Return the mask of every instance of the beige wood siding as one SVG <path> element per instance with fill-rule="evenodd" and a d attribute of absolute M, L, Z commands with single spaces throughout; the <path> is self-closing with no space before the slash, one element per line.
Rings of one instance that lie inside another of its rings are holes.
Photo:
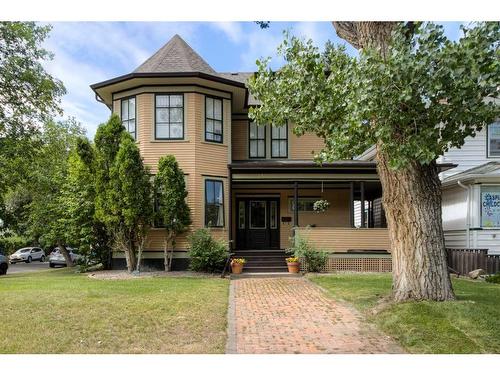
<path fill-rule="evenodd" d="M 390 247 L 388 231 L 386 228 L 335 228 L 317 227 L 315 228 L 299 228 L 298 233 L 308 239 L 316 248 L 331 252 L 346 252 L 351 249 L 366 250 L 385 250 L 390 251 Z"/>
<path fill-rule="evenodd" d="M 315 135 L 309 133 L 299 137 L 293 134 L 291 125 L 288 126 L 288 159 L 301 160 L 313 160 L 313 150 L 316 154 L 323 148 L 324 144 L 323 140 Z M 249 124 L 248 120 L 233 120 L 232 123 L 233 134 L 232 139 L 232 156 L 233 160 L 248 160 L 249 158 L 248 152 L 249 134 Z M 271 160 L 271 132 L 268 127 L 266 130 L 266 158 Z"/>
<path fill-rule="evenodd" d="M 212 228 L 213 237 L 228 241 L 229 199 L 229 187 L 227 179 L 228 173 L 227 165 L 231 157 L 231 101 L 223 98 L 223 125 L 224 139 L 223 144 L 205 142 L 205 95 L 201 93 L 189 92 L 184 94 L 184 140 L 155 140 L 154 129 L 154 93 L 137 93 L 137 143 L 145 163 L 151 169 L 152 173 L 156 173 L 159 159 L 163 156 L 169 154 L 175 155 L 180 167 L 186 175 L 188 195 L 187 199 L 191 212 L 192 224 L 187 232 L 179 236 L 176 247 L 179 250 L 186 250 L 188 246 L 187 238 L 190 233 L 198 228 L 204 227 L 204 206 L 205 202 L 204 185 L 206 178 L 222 180 L 224 185 L 225 228 Z M 148 233 L 146 248 L 149 252 L 162 250 L 165 236 L 164 230 L 154 228 Z M 113 104 L 114 111 L 119 115 L 120 100 L 115 100 Z"/>

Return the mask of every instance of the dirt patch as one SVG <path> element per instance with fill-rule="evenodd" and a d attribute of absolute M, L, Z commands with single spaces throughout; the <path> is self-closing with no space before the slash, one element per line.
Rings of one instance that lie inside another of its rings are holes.
<path fill-rule="evenodd" d="M 157 271 L 134 273 L 130 273 L 126 271 L 122 270 L 106 270 L 100 271 L 89 272 L 88 275 L 89 278 L 105 280 L 113 280 L 136 279 L 140 278 L 163 277 L 195 277 L 214 278 L 221 276 L 218 274 L 211 274 L 189 271 L 173 271 L 169 272 L 161 271 Z"/>

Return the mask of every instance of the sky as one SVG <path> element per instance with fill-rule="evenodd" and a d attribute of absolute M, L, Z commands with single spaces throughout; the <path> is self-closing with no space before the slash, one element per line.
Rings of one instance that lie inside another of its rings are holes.
<path fill-rule="evenodd" d="M 54 54 L 53 60 L 44 63 L 46 70 L 64 83 L 67 93 L 62 99 L 63 118 L 74 117 L 86 128 L 88 137 L 93 138 L 98 125 L 106 121 L 110 114 L 109 109 L 103 104 L 96 101 L 95 96 L 89 85 L 131 72 L 168 41 L 173 35 L 178 34 L 218 72 L 256 71 L 255 60 L 264 57 L 272 57 L 272 67 L 279 67 L 282 62 L 276 55 L 276 48 L 283 39 L 283 30 L 288 30 L 291 34 L 313 40 L 316 45 L 321 48 L 327 40 L 346 45 L 349 53 L 356 53 L 353 48 L 337 36 L 331 22 L 271 22 L 269 29 L 262 29 L 252 22 L 63 22 L 50 23 L 53 27 L 49 37 L 44 43 L 44 47 Z M 452 39 L 458 39 L 460 23 L 444 23 L 447 36 Z"/>

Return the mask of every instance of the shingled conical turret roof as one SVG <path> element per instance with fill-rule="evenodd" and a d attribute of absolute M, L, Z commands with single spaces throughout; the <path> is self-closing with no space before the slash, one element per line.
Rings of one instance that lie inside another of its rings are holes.
<path fill-rule="evenodd" d="M 180 36 L 176 34 L 162 47 L 153 55 L 137 68 L 133 73 L 162 73 L 185 72 L 200 72 L 210 74 L 216 74 L 216 73 L 207 62 L 186 43 Z"/>

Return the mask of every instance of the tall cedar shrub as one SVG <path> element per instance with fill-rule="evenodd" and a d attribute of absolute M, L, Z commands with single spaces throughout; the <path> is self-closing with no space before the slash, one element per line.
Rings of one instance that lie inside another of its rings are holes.
<path fill-rule="evenodd" d="M 158 172 L 155 177 L 154 183 L 156 204 L 155 220 L 165 229 L 166 233 L 164 244 L 164 262 L 165 270 L 169 271 L 172 266 L 173 253 L 175 248 L 177 236 L 181 233 L 186 231 L 188 226 L 191 224 L 190 209 L 186 201 L 188 193 L 185 184 L 184 174 L 173 155 L 167 155 L 160 158 L 158 168 Z M 170 252 L 167 251 L 170 244 Z"/>
<path fill-rule="evenodd" d="M 188 237 L 188 240 L 190 245 L 188 253 L 190 260 L 190 269 L 200 272 L 213 272 L 222 270 L 224 266 L 228 256 L 227 244 L 223 241 L 214 239 L 208 229 L 203 228 L 197 230 Z"/>

